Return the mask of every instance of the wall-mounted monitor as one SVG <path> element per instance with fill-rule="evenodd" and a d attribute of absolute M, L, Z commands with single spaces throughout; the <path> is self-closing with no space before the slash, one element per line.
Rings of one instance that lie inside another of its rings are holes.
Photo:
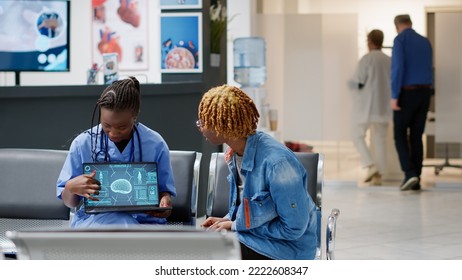
<path fill-rule="evenodd" d="M 0 71 L 9 71 L 13 72 L 30 71 L 70 71 L 70 34 L 69 30 L 70 16 L 70 4 L 69 0 L 0 0 Z"/>

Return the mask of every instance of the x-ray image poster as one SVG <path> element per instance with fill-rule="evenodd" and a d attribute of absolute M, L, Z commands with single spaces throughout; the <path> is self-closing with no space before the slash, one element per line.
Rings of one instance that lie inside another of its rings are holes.
<path fill-rule="evenodd" d="M 149 66 L 148 61 L 148 15 L 147 0 L 92 0 L 92 45 L 93 63 L 100 65 L 103 61 L 103 54 L 108 53 L 118 53 L 119 70 L 147 70 Z"/>
<path fill-rule="evenodd" d="M 160 0 L 160 5 L 161 9 L 198 9 L 202 7 L 202 0 Z"/>
<path fill-rule="evenodd" d="M 166 13 L 161 15 L 161 22 L 160 26 L 161 30 L 161 73 L 187 73 L 202 72 L 202 17 L 201 13 Z"/>

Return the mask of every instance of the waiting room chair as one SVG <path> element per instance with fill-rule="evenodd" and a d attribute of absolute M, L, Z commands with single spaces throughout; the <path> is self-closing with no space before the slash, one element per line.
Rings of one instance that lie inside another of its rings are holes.
<path fill-rule="evenodd" d="M 16 251 L 14 244 L 5 235 L 5 231 L 21 230 L 39 228 L 54 228 L 58 227 L 65 228 L 69 228 L 70 209 L 64 205 L 62 201 L 56 198 L 56 182 L 64 162 L 67 155 L 67 151 L 55 150 L 33 149 L 9 149 L 1 148 L 0 154 L 0 247 L 6 255 L 14 255 Z"/>
<path fill-rule="evenodd" d="M 190 225 L 179 228 L 159 225 L 133 229 L 125 229 L 110 228 L 94 230 L 70 230 L 18 231 L 7 231 L 7 235 L 18 247 L 17 256 L 18 260 L 102 260 L 182 260 L 205 260 L 214 259 L 218 260 L 241 259 L 240 246 L 235 234 L 231 232 L 209 232 L 196 229 Z"/>
<path fill-rule="evenodd" d="M 211 154 L 209 169 L 208 184 L 207 198 L 206 207 L 206 213 L 207 217 L 213 216 L 214 217 L 224 217 L 229 211 L 229 190 L 230 186 L 227 177 L 229 174 L 229 170 L 227 165 L 224 159 L 224 153 L 217 152 Z"/>
<path fill-rule="evenodd" d="M 324 158 L 322 154 L 317 153 L 295 152 L 295 154 L 307 171 L 307 190 L 315 203 L 318 213 L 318 237 L 319 249 L 316 259 L 322 259 L 321 241 L 322 239 L 322 232 L 321 232 L 323 220 L 322 219 L 322 196 L 323 180 Z M 338 208 L 333 208 L 326 221 L 325 247 L 326 259 L 329 260 L 334 260 L 335 241 L 336 233 L 336 223 L 340 212 Z"/>
<path fill-rule="evenodd" d="M 227 179 L 229 174 L 229 170 L 224 158 L 224 153 L 212 153 L 210 162 L 208 184 L 206 212 L 207 216 L 223 217 L 228 213 L 229 205 L 229 183 Z M 307 171 L 307 191 L 315 203 L 318 216 L 318 247 L 316 255 L 316 259 L 321 259 L 323 250 L 322 247 L 322 198 L 323 176 L 323 170 L 324 158 L 322 154 L 316 153 L 312 153 L 296 152 L 295 154 Z M 341 212 L 337 209 L 333 209 L 327 220 L 325 246 L 326 258 L 330 260 L 334 258 L 336 227 L 337 218 Z"/>
<path fill-rule="evenodd" d="M 194 151 L 188 151 L 170 150 L 170 158 L 174 177 L 174 181 L 177 193 L 176 197 L 172 198 L 173 202 L 173 209 L 171 214 L 167 219 L 169 225 L 175 225 L 179 226 L 188 225 L 195 225 L 196 221 L 199 178 L 200 165 L 202 154 Z"/>

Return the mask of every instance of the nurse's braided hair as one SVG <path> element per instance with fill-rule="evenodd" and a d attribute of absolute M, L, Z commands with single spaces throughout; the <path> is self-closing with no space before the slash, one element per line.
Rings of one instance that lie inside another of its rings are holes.
<path fill-rule="evenodd" d="M 93 160 L 96 162 L 96 152 L 98 145 L 98 135 L 101 112 L 101 108 L 105 108 L 114 111 L 123 111 L 128 110 L 132 112 L 136 119 L 140 110 L 140 85 L 138 80 L 134 77 L 130 76 L 129 78 L 121 80 L 115 81 L 104 90 L 97 102 L 94 108 L 91 123 L 91 148 Z M 98 122 L 96 135 L 92 131 L 96 113 L 98 111 Z"/>
<path fill-rule="evenodd" d="M 260 116 L 253 100 L 240 89 L 234 86 L 222 85 L 211 89 L 203 95 L 202 99 L 199 105 L 198 116 L 199 120 L 205 128 L 211 129 L 219 134 L 229 138 L 243 138 L 255 133 L 259 117 Z"/>
<path fill-rule="evenodd" d="M 134 77 L 130 77 L 123 80 L 115 81 L 105 89 L 100 97 L 97 102 L 96 107 L 105 108 L 114 111 L 120 111 L 131 110 L 136 117 L 140 110 L 140 86 L 138 80 Z"/>

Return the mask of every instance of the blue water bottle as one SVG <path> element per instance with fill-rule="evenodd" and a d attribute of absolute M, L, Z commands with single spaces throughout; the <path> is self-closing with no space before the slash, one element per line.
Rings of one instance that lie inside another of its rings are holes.
<path fill-rule="evenodd" d="M 258 87 L 264 84 L 266 80 L 266 48 L 264 39 L 260 37 L 247 37 L 243 38 L 236 38 L 234 41 L 234 80 L 239 83 L 243 87 Z"/>

